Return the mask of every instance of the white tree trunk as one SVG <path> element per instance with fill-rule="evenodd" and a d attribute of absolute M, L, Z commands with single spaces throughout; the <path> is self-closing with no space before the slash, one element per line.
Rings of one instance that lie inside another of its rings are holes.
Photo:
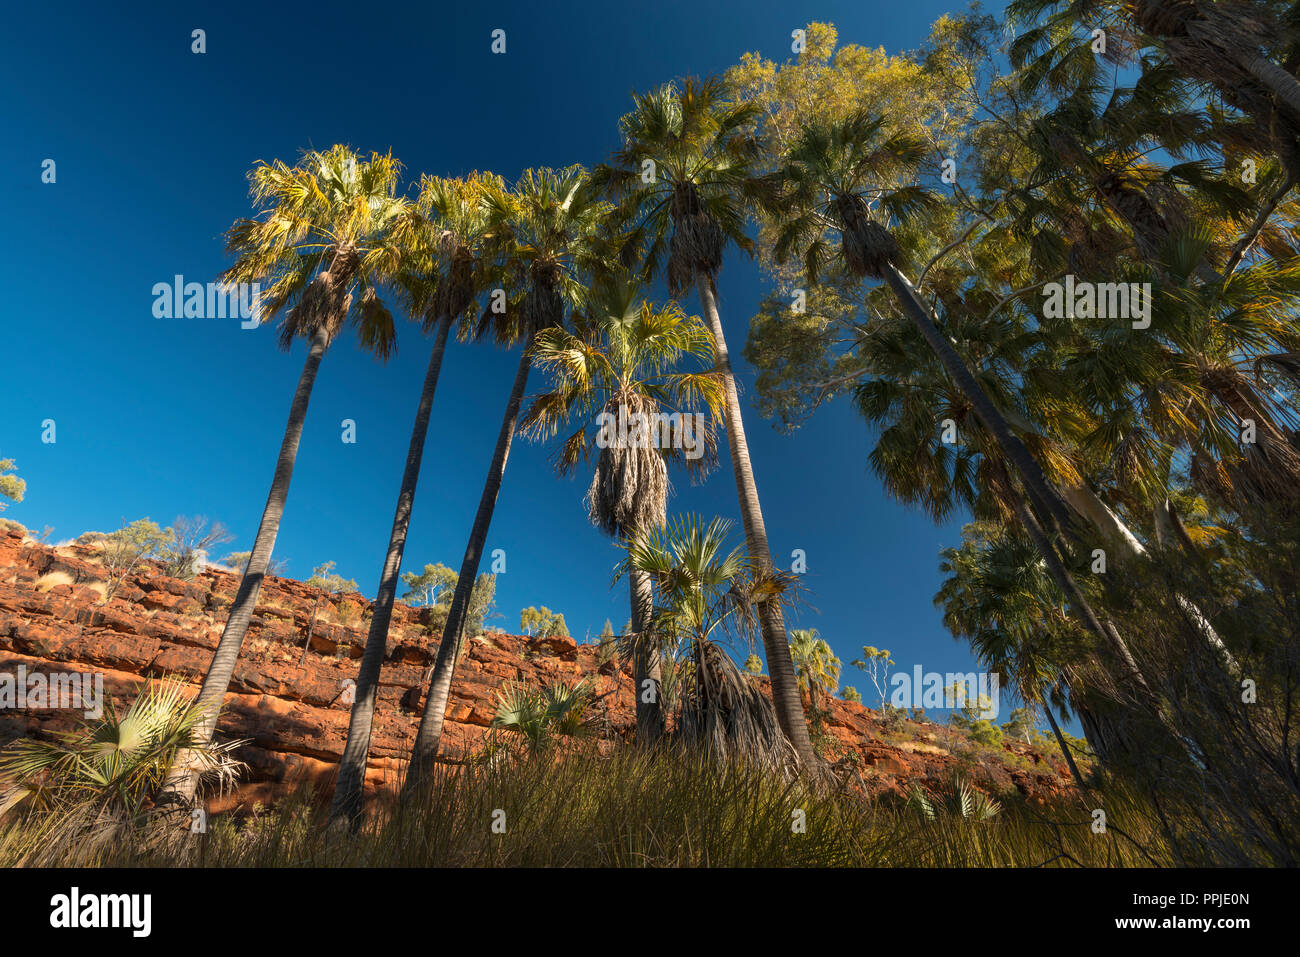
<path fill-rule="evenodd" d="M 1123 554 L 1132 557 L 1143 557 L 1147 555 L 1147 549 L 1120 518 L 1090 489 L 1085 486 L 1062 488 L 1062 495 L 1070 506 L 1084 518 L 1090 522 L 1109 544 L 1119 546 Z M 1239 666 L 1208 620 L 1196 605 L 1183 595 L 1175 593 L 1175 600 L 1202 636 L 1222 657 L 1226 665 L 1234 675 L 1239 673 Z"/>

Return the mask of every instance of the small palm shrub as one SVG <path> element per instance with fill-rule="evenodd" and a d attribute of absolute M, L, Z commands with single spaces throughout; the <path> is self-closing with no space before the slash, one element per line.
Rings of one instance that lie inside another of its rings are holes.
<path fill-rule="evenodd" d="M 107 845 L 141 837 L 148 823 L 148 814 L 170 768 L 183 750 L 199 769 L 202 782 L 222 794 L 233 785 L 243 764 L 229 754 L 241 742 L 198 744 L 195 733 L 202 712 L 188 701 L 182 684 L 164 681 L 149 683 L 122 716 L 110 705 L 105 716 L 76 730 L 56 735 L 52 740 L 19 739 L 0 753 L 0 820 L 22 815 L 27 858 L 22 862 L 40 864 L 49 853 L 66 853 L 70 846 L 90 858 Z"/>
<path fill-rule="evenodd" d="M 593 699 L 593 686 L 586 678 L 571 686 L 560 682 L 539 686 L 516 682 L 508 683 L 499 695 L 493 727 L 512 731 L 522 735 L 532 749 L 541 750 L 557 736 L 578 737 L 587 731 L 586 713 Z"/>
<path fill-rule="evenodd" d="M 973 822 L 986 821 L 996 817 L 1001 810 L 1002 804 L 973 788 L 963 779 L 955 778 L 948 794 L 935 798 L 928 796 L 917 784 L 913 784 L 908 803 L 924 820 L 933 821 L 942 816 Z"/>

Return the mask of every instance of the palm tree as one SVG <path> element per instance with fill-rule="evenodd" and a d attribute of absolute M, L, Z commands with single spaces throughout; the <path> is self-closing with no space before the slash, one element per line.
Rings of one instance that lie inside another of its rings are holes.
<path fill-rule="evenodd" d="M 21 804 L 57 823 L 56 839 L 46 845 L 83 855 L 91 861 L 102 849 L 127 842 L 134 848 L 151 839 L 147 826 L 149 802 L 154 798 L 182 753 L 203 780 L 221 794 L 233 789 L 243 765 L 230 754 L 241 742 L 199 741 L 195 730 L 203 720 L 203 709 L 189 699 L 183 683 L 149 681 L 122 715 L 111 704 L 107 714 L 72 731 L 56 732 L 50 740 L 20 738 L 0 752 L 0 776 L 7 784 L 0 791 L 0 817 Z M 167 840 L 165 831 L 152 836 Z"/>
<path fill-rule="evenodd" d="M 359 826 L 364 777 L 379 680 L 437 382 L 451 325 L 472 309 L 482 281 L 480 257 L 487 235 L 486 190 L 501 189 L 498 177 L 473 173 L 461 180 L 423 176 L 416 208 L 423 221 L 405 251 L 407 258 L 399 280 L 414 314 L 422 317 L 426 333 L 432 326 L 435 337 L 416 412 L 380 582 L 357 678 L 347 740 L 341 759 L 331 810 L 331 821 L 347 820 Z"/>
<path fill-rule="evenodd" d="M 372 154 L 364 161 L 347 146 L 335 146 L 324 152 L 306 151 L 297 165 L 259 162 L 249 174 L 251 196 L 262 215 L 236 222 L 228 233 L 227 248 L 237 259 L 222 275 L 226 283 L 267 283 L 259 315 L 263 323 L 283 311 L 279 345 L 286 349 L 300 336 L 310 343 L 292 402 L 270 490 L 249 559 L 218 645 L 196 700 L 210 715 L 194 732 L 201 745 L 211 741 L 217 712 L 224 700 L 273 550 L 315 379 L 324 354 L 344 325 L 350 321 L 357 328 L 362 348 L 386 360 L 395 345 L 394 321 L 379 292 L 397 273 L 403 244 L 412 226 L 410 203 L 396 194 L 400 164 L 389 155 Z M 196 780 L 183 759 L 175 765 L 169 784 L 170 796 L 188 805 L 192 799 Z"/>
<path fill-rule="evenodd" d="M 758 147 L 749 130 L 757 114 L 756 106 L 725 103 L 722 83 L 714 77 L 704 81 L 686 80 L 679 88 L 671 83 L 647 94 L 634 96 L 634 110 L 621 119 L 622 145 L 595 175 L 637 220 L 628 249 L 643 249 L 647 273 L 653 273 L 665 255 L 669 292 L 676 297 L 694 284 L 714 338 L 717 369 L 724 383 L 727 434 L 747 547 L 761 575 L 775 574 L 748 448 L 736 384 L 717 304 L 716 277 L 728 242 L 750 253 L 754 246 L 744 231 L 747 204 L 771 192 L 772 180 L 755 175 Z M 777 716 L 797 755 L 811 770 L 821 766 L 811 744 L 790 657 L 780 602 L 765 600 L 760 609 L 763 638 Z"/>
<path fill-rule="evenodd" d="M 1068 768 L 1082 791 L 1088 789 L 1052 712 L 1053 706 L 1062 707 L 1061 686 L 1074 690 L 1079 683 L 1065 679 L 1072 667 L 1057 652 L 1051 637 L 1070 628 L 1061 596 L 1032 547 L 996 523 L 975 523 L 964 528 L 962 546 L 943 550 L 940 571 L 947 575 L 933 603 L 943 610 L 943 623 L 956 637 L 968 640 L 981 663 L 992 672 L 1012 676 L 1021 700 L 1044 711 Z M 1076 691 L 1073 704 L 1080 713 L 1087 709 Z M 1099 756 L 1106 757 L 1103 745 L 1095 739 L 1091 742 Z M 1098 722 L 1085 721 L 1085 730 Z"/>
<path fill-rule="evenodd" d="M 800 689 L 808 694 L 810 710 L 816 711 L 818 694 L 822 692 L 833 694 L 838 686 L 841 664 L 826 641 L 819 636 L 816 629 L 795 629 L 790 632 L 790 647 Z"/>
<path fill-rule="evenodd" d="M 555 326 L 538 335 L 533 365 L 552 374 L 554 388 L 536 398 L 522 420 L 521 432 L 544 441 L 572 422 L 577 426 L 564 443 L 555 462 L 561 475 L 570 473 L 598 447 L 597 466 L 585 498 L 591 522 L 626 545 L 651 528 L 664 525 L 669 491 L 667 464 L 675 460 L 700 475 L 716 457 L 712 421 L 722 412 L 721 382 L 709 369 L 713 363 L 713 341 L 707 328 L 673 301 L 657 309 L 640 295 L 640 285 L 622 273 L 598 283 L 589 308 L 574 316 L 575 333 Z M 638 739 L 652 744 L 663 732 L 660 652 L 650 639 L 653 598 L 649 574 L 634 568 L 629 570 Z M 703 363 L 706 371 L 674 372 L 680 360 L 689 356 Z M 698 430 L 690 417 L 701 402 L 709 411 Z"/>
<path fill-rule="evenodd" d="M 703 746 L 722 758 L 735 755 L 783 771 L 797 763 L 804 768 L 778 721 L 773 701 L 767 698 L 748 674 L 743 673 L 720 644 L 724 637 L 740 638 L 748 644 L 759 627 L 760 604 L 782 601 L 783 594 L 740 547 L 728 549 L 731 523 L 716 517 L 707 524 L 692 515 L 649 530 L 629 544 L 627 557 L 619 567 L 619 574 L 637 569 L 651 576 L 657 596 L 652 632 L 662 641 L 685 644 L 689 658 L 690 687 L 680 692 L 675 734 L 682 740 Z"/>
<path fill-rule="evenodd" d="M 1091 0 L 1014 0 L 1007 9 L 1012 21 L 1029 27 L 1012 45 L 1012 61 L 1036 78 L 1047 76 L 1058 86 L 1095 71 L 1091 29 L 1100 26 L 1115 41 L 1106 58 L 1113 63 L 1133 59 L 1132 52 L 1142 47 L 1155 47 L 1168 59 L 1143 59 L 1143 72 L 1170 65 L 1202 87 L 1212 88 L 1222 99 L 1250 120 L 1250 125 L 1238 124 L 1234 137 L 1258 154 L 1276 153 L 1291 173 L 1287 191 L 1300 175 L 1300 83 L 1295 76 L 1296 58 L 1293 4 L 1285 0 Z"/>
<path fill-rule="evenodd" d="M 432 673 L 403 792 L 408 797 L 433 764 L 439 748 L 449 694 L 463 638 L 466 614 L 503 476 L 539 333 L 563 324 L 566 307 L 580 306 L 585 301 L 587 277 L 612 270 L 618 236 L 610 236 L 609 207 L 590 187 L 586 170 L 574 166 L 559 170 L 545 168 L 525 171 L 510 192 L 497 188 L 485 190 L 495 278 L 514 291 L 504 313 L 494 313 L 491 302 L 483 313 L 479 332 L 493 331 L 500 342 L 520 341 L 524 344 L 467 546 Z"/>
<path fill-rule="evenodd" d="M 874 216 L 900 221 L 933 205 L 934 199 L 919 186 L 902 184 L 924 155 L 924 145 L 908 134 L 885 135 L 883 119 L 860 110 L 840 121 L 805 124 L 783 159 L 780 176 L 788 185 L 779 201 L 768 204 L 768 210 L 779 215 L 783 224 L 773 252 L 779 263 L 800 253 L 810 282 L 816 282 L 824 266 L 837 257 L 854 278 L 883 280 L 985 429 L 991 434 L 1001 455 L 1014 466 L 1029 504 L 1024 503 L 1010 481 L 1004 482 L 1003 494 L 1013 498 L 1019 518 L 1040 549 L 1051 573 L 1089 629 L 1113 651 L 1143 696 L 1154 708 L 1156 700 L 1130 651 L 1112 624 L 1103 625 L 1051 541 L 1056 530 L 1072 534 L 1073 520 L 1063 499 L 960 357 L 950 338 L 939 331 L 930 309 L 898 265 L 905 255 L 889 229 Z M 1048 520 L 1048 528 L 1041 527 L 1028 505 Z M 832 235 L 839 234 L 838 251 Z"/>

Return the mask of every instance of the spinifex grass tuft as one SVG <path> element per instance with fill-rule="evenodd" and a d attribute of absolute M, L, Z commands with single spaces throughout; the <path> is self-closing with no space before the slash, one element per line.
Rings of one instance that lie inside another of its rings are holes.
<path fill-rule="evenodd" d="M 378 805 L 358 834 L 326 833 L 324 808 L 302 793 L 245 820 L 213 819 L 207 833 L 158 844 L 128 841 L 99 849 L 90 860 L 69 847 L 68 858 L 103 866 L 650 866 L 1139 866 L 1172 863 L 1139 803 L 1113 793 L 1104 799 L 1110 826 L 1105 834 L 1093 833 L 1091 812 L 1081 805 L 1039 811 L 1009 800 L 989 819 L 942 813 L 929 818 L 904 801 L 869 801 L 848 790 L 813 794 L 803 785 L 735 763 L 721 764 L 693 752 L 620 750 L 607 757 L 587 748 L 576 753 L 516 757 L 493 765 L 442 767 L 430 775 L 424 795 L 404 809 Z M 0 866 L 31 861 L 32 843 L 40 839 L 39 821 L 9 822 L 0 831 Z"/>

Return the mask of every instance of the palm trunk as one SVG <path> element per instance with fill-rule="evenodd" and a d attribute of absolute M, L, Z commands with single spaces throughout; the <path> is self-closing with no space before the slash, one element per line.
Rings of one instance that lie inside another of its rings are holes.
<path fill-rule="evenodd" d="M 1063 489 L 1062 493 L 1068 503 L 1080 514 L 1091 523 L 1109 544 L 1118 546 L 1123 553 L 1131 557 L 1145 557 L 1148 553 L 1146 548 L 1121 519 L 1087 486 Z M 1234 675 L 1239 673 L 1239 665 L 1226 647 L 1209 621 L 1195 603 L 1176 591 L 1173 598 L 1195 629 Z"/>
<path fill-rule="evenodd" d="M 657 647 L 652 647 L 649 641 L 653 608 L 652 578 L 648 572 L 633 568 L 629 573 L 631 612 L 635 642 L 633 670 L 636 699 L 636 730 L 638 744 L 650 745 L 658 741 L 664 730 L 665 720 L 661 697 L 662 667 L 661 656 Z M 652 700 L 646 701 L 647 691 Z"/>
<path fill-rule="evenodd" d="M 312 339 L 290 409 L 269 494 L 259 525 L 252 551 L 220 640 L 210 664 L 195 703 L 206 712 L 194 731 L 194 740 L 202 745 L 210 742 L 215 731 L 217 716 L 229 686 L 272 554 L 287 496 L 313 387 L 321 361 L 329 345 L 329 339 L 323 323 Z M 188 805 L 192 803 L 198 781 L 190 762 L 183 753 L 177 757 L 163 786 L 169 800 Z"/>
<path fill-rule="evenodd" d="M 771 574 L 773 566 L 747 444 L 736 386 L 711 279 L 701 274 L 697 281 L 698 294 L 714 335 L 717 366 L 725 381 L 726 428 L 748 551 L 760 574 Z M 779 724 L 803 765 L 810 770 L 821 766 L 809 736 L 806 719 L 798 691 L 780 601 L 771 599 L 760 604 L 759 614 L 763 639 L 770 675 L 773 700 Z"/>
<path fill-rule="evenodd" d="M 980 420 L 993 435 L 1003 453 L 1013 464 L 1033 502 L 1064 532 L 1070 525 L 1069 512 L 1055 489 L 1048 481 L 1037 462 L 1011 430 L 1005 419 L 989 399 L 950 342 L 938 329 L 931 318 L 930 311 L 910 281 L 892 264 L 885 270 L 884 279 L 962 394 L 971 404 Z"/>
<path fill-rule="evenodd" d="M 1050 702 L 1044 702 L 1044 712 L 1064 758 L 1073 777 L 1081 792 L 1086 793 L 1088 789 L 1084 781 L 1070 749 L 1064 738 L 1051 710 Z"/>
<path fill-rule="evenodd" d="M 478 573 L 480 562 L 503 477 L 532 360 L 533 336 L 529 336 L 522 353 L 461 567 L 430 682 L 402 794 L 404 800 L 410 796 L 433 764 L 439 749 L 447 705 L 465 625 L 471 592 Z"/>
<path fill-rule="evenodd" d="M 1261 54 L 1252 51 L 1239 56 L 1239 63 L 1249 74 L 1298 114 L 1300 114 L 1300 81 L 1280 66 Z"/>
<path fill-rule="evenodd" d="M 330 813 L 330 824 L 346 821 L 355 829 L 360 823 L 365 772 L 380 674 L 386 649 L 396 590 L 416 492 L 433 402 L 451 322 L 450 316 L 443 316 L 439 322 L 413 426 L 387 550 L 366 644 L 359 669 L 346 744 L 342 755 Z"/>
<path fill-rule="evenodd" d="M 1102 624 L 1028 507 L 1026 502 L 1013 491 L 1013 506 L 1022 525 L 1043 558 L 1050 575 L 1062 590 L 1070 606 L 1083 621 L 1086 627 L 1109 646 L 1127 673 L 1120 677 L 1125 680 L 1132 680 L 1140 689 L 1142 697 L 1154 706 L 1156 700 L 1127 645 L 1114 629 Z"/>

